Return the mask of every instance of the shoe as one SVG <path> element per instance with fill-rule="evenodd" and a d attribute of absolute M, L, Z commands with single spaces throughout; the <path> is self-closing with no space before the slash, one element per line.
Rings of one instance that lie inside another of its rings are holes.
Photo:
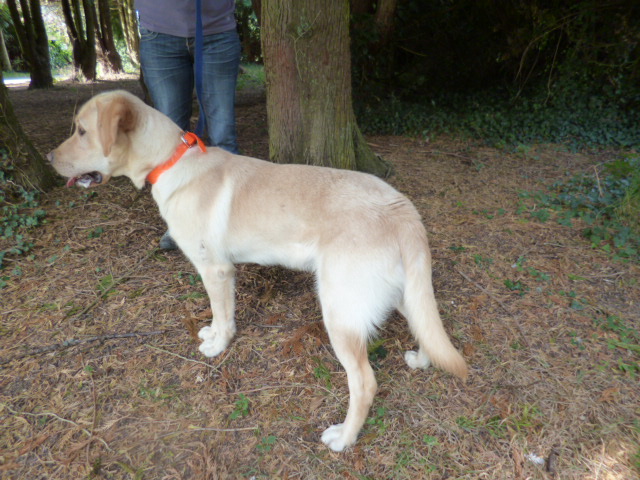
<path fill-rule="evenodd" d="M 174 250 L 178 249 L 178 246 L 174 240 L 171 236 L 169 231 L 167 231 L 161 238 L 159 242 L 159 247 L 164 250 Z"/>

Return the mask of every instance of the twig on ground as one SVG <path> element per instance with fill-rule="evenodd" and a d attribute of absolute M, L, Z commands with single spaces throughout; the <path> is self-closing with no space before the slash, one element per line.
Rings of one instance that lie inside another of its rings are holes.
<path fill-rule="evenodd" d="M 243 390 L 237 390 L 231 393 L 236 394 L 242 394 L 253 393 L 262 391 L 275 389 L 296 388 L 308 388 L 319 389 L 324 391 L 332 395 L 333 397 L 338 398 L 337 394 L 331 390 L 320 385 L 299 383 L 289 383 L 285 384 L 274 385 L 270 386 L 270 385 L 265 386 L 251 389 Z"/>
<path fill-rule="evenodd" d="M 55 413 L 51 412 L 33 413 L 15 410 L 6 404 L 2 403 L 0 405 L 8 409 L 12 414 L 17 415 L 22 415 L 34 417 L 40 417 L 45 416 L 52 417 L 62 422 L 70 424 L 78 428 L 91 439 L 99 440 L 107 449 L 107 450 L 112 451 L 106 441 L 100 437 L 96 436 L 91 432 L 85 428 L 81 427 L 78 423 L 60 416 Z"/>
<path fill-rule="evenodd" d="M 205 431 L 224 432 L 228 432 L 247 431 L 256 430 L 260 427 L 256 426 L 251 427 L 231 428 L 222 428 L 204 427 L 200 427 L 190 426 L 187 431 Z"/>
<path fill-rule="evenodd" d="M 473 161 L 474 159 L 468 156 L 463 155 L 453 152 L 449 152 L 437 150 L 428 150 L 423 153 L 425 153 L 433 155 L 440 155 L 451 156 L 469 161 Z"/>
<path fill-rule="evenodd" d="M 127 281 L 140 266 L 146 260 L 156 253 L 156 249 L 152 249 L 145 254 L 132 268 L 119 277 L 113 280 L 110 286 L 99 295 L 94 301 L 79 312 L 75 312 L 71 311 L 65 315 L 65 318 L 69 318 L 73 316 L 81 317 L 92 309 L 102 300 L 108 297 L 111 292 L 119 285 Z"/>
<path fill-rule="evenodd" d="M 83 339 L 70 339 L 63 342 L 31 350 L 31 351 L 5 359 L 0 359 L 0 365 L 3 365 L 12 361 L 18 360 L 29 356 L 33 356 L 65 349 L 82 344 L 115 339 L 126 338 L 141 337 L 166 334 L 166 330 L 161 331 L 141 332 L 134 332 L 109 334 L 91 337 Z"/>
<path fill-rule="evenodd" d="M 172 352 L 160 348 L 152 345 L 147 344 L 146 346 L 155 350 L 174 356 L 186 361 L 202 365 L 214 370 L 218 370 L 220 365 L 217 366 L 211 365 L 205 362 L 188 358 Z"/>

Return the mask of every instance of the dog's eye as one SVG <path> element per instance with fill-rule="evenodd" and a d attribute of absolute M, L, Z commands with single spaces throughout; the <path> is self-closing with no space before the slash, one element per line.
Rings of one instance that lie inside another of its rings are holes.
<path fill-rule="evenodd" d="M 83 136 L 86 132 L 86 130 L 80 126 L 78 126 L 77 129 L 78 134 L 81 136 Z"/>

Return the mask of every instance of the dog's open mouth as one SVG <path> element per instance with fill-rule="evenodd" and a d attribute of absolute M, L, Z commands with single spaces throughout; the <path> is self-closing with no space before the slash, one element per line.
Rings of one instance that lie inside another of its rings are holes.
<path fill-rule="evenodd" d="M 66 184 L 67 188 L 77 184 L 82 187 L 87 188 L 97 185 L 101 184 L 103 181 L 103 177 L 101 173 L 96 171 L 87 173 L 80 176 L 76 177 L 69 178 Z"/>

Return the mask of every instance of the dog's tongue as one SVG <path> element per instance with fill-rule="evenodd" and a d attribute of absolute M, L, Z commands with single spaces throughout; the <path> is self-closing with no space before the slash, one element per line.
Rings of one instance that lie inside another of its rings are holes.
<path fill-rule="evenodd" d="M 102 180 L 102 176 L 97 172 L 93 172 L 76 177 L 69 178 L 66 184 L 67 187 L 78 185 L 85 188 L 88 188 L 95 184 L 99 184 Z"/>

